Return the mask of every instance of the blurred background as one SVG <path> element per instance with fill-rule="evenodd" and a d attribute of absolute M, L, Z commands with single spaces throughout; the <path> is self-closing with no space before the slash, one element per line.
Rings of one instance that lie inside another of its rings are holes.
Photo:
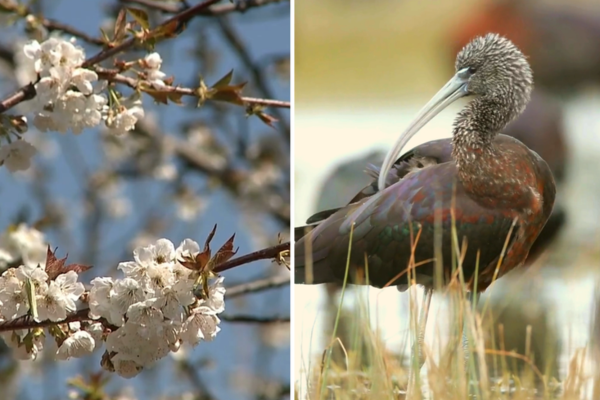
<path fill-rule="evenodd" d="M 371 180 L 362 172 L 368 162 L 380 163 L 384 155 L 417 112 L 453 74 L 455 56 L 462 46 L 479 34 L 496 31 L 514 41 L 528 57 L 533 69 L 536 89 L 525 114 L 506 129 L 546 159 L 555 174 L 559 193 L 555 209 L 562 213 L 554 233 L 535 262 L 502 278 L 483 296 L 490 299 L 497 323 L 505 323 L 506 348 L 523 351 L 526 326 L 532 324 L 537 363 L 551 366 L 551 375 L 564 378 L 569 361 L 577 350 L 589 344 L 600 332 L 596 326 L 594 301 L 600 270 L 600 160 L 600 7 L 596 1 L 562 1 L 460 0 L 449 2 L 382 0 L 368 2 L 333 0 L 304 0 L 295 4 L 295 166 L 294 220 L 297 227 L 316 211 L 343 205 Z M 336 290 L 319 285 L 295 287 L 295 371 L 306 371 L 317 364 L 328 341 L 337 303 Z M 408 322 L 408 296 L 392 288 L 380 289 L 360 289 L 369 298 L 371 323 L 391 352 L 399 354 L 405 351 Z M 426 141 L 450 136 L 453 118 L 467 100 L 462 100 L 445 110 L 420 131 L 405 149 Z M 427 341 L 431 342 L 437 329 L 447 323 L 444 300 L 434 296 L 427 327 Z M 295 380 L 305 386 L 307 375 L 297 375 Z M 548 360 L 548 348 L 554 349 L 554 360 Z M 349 309 L 355 299 L 350 291 Z"/>
<path fill-rule="evenodd" d="M 40 229 L 61 257 L 68 253 L 70 261 L 95 266 L 80 278 L 87 283 L 94 277 L 120 274 L 116 269 L 118 262 L 132 260 L 132 250 L 165 236 L 177 245 L 188 237 L 202 244 L 215 224 L 219 225 L 211 246 L 218 248 L 234 233 L 239 256 L 277 244 L 279 233 L 283 241 L 289 240 L 290 214 L 289 109 L 264 110 L 279 120 L 271 128 L 255 117 L 246 117 L 244 107 L 209 101 L 199 109 L 194 98 L 183 98 L 184 105 L 157 106 L 147 95 L 144 100 L 145 117 L 130 134 L 115 138 L 102 130 L 87 130 L 78 136 L 53 132 L 41 134 L 31 126 L 25 137 L 39 149 L 32 168 L 24 173 L 12 174 L 0 167 L 0 231 L 22 222 Z M 228 317 L 245 316 L 280 322 L 252 323 L 222 321 L 220 332 L 213 343 L 203 343 L 164 359 L 132 380 L 110 375 L 106 391 L 111 399 L 277 399 L 289 396 L 290 375 L 289 308 L 289 270 L 266 259 L 224 272 L 226 288 L 269 278 L 280 283 L 269 290 L 224 299 Z M 260 1 L 260 7 L 193 18 L 182 35 L 155 47 L 163 58 L 162 71 L 184 87 L 197 87 L 200 74 L 210 86 L 234 68 L 233 83 L 248 82 L 243 95 L 289 101 L 290 9 L 289 1 Z M 3 8 L 7 4 L 28 7 L 29 12 L 74 28 L 89 38 L 76 40 L 89 57 L 99 52 L 100 27 L 112 34 L 115 18 L 122 6 L 146 9 L 153 27 L 171 16 L 186 5 L 177 1 L 137 1 L 17 0 L 0 2 L 0 92 L 3 97 L 29 81 L 22 51 L 23 43 L 44 33 L 44 27 L 29 25 Z M 100 371 L 100 350 L 92 357 L 65 362 L 54 362 L 51 343 L 35 362 L 15 362 L 0 342 L 0 398 L 5 399 L 65 399 L 72 388 L 67 381 L 80 374 L 83 378 Z M 134 51 L 119 57 L 127 61 L 143 57 L 146 51 Z M 237 3 L 222 1 L 214 7 L 237 7 Z M 26 112 L 26 103 L 10 112 Z M 102 66 L 113 67 L 110 59 Z M 127 96 L 128 88 L 119 88 Z"/>

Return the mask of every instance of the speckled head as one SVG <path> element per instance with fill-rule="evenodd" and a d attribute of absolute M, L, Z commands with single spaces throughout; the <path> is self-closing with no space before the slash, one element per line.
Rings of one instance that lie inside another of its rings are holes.
<path fill-rule="evenodd" d="M 493 33 L 474 39 L 459 52 L 456 63 L 456 73 L 432 99 L 425 105 L 399 138 L 393 148 L 388 152 L 382 166 L 378 181 L 379 190 L 383 190 L 386 184 L 385 177 L 406 144 L 422 127 L 446 107 L 461 97 L 472 96 L 477 97 L 461 111 L 455 123 L 454 130 L 455 138 L 461 136 L 473 142 L 487 143 L 508 123 L 522 112 L 528 102 L 533 86 L 532 71 L 523 53 L 511 42 L 507 39 Z"/>
<path fill-rule="evenodd" d="M 466 79 L 466 95 L 477 95 L 504 103 L 508 102 L 514 117 L 522 112 L 529 100 L 533 85 L 533 74 L 524 54 L 509 40 L 495 33 L 491 33 L 484 36 L 476 38 L 466 45 L 458 54 L 456 60 L 456 71 Z"/>

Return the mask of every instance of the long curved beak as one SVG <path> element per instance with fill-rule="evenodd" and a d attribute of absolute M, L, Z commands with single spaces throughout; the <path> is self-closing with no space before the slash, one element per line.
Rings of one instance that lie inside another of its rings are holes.
<path fill-rule="evenodd" d="M 399 138 L 392 149 L 387 154 L 381 168 L 378 179 L 378 188 L 380 192 L 385 188 L 386 179 L 388 173 L 397 159 L 400 155 L 402 150 L 409 140 L 425 125 L 439 113 L 454 101 L 469 94 L 467 88 L 467 84 L 469 77 L 467 71 L 463 70 L 457 72 L 451 80 L 446 83 L 440 91 L 422 108 L 418 114 Z"/>

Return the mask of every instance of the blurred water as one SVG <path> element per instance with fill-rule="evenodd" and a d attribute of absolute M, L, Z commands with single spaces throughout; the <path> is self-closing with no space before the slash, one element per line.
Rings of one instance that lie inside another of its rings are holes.
<path fill-rule="evenodd" d="M 600 162 L 600 94 L 590 91 L 564 103 L 566 129 L 571 151 L 571 163 L 568 173 L 568 183 L 563 190 L 568 214 L 568 225 L 554 251 L 558 256 L 549 258 L 554 263 L 568 261 L 558 269 L 543 269 L 544 291 L 540 303 L 555 309 L 555 319 L 559 322 L 564 343 L 561 359 L 561 375 L 566 372 L 567 363 L 576 349 L 588 344 L 592 316 L 593 294 L 600 265 L 598 260 L 578 256 L 590 250 L 590 246 L 600 247 L 600 182 L 597 178 Z M 344 159 L 380 149 L 387 150 L 403 129 L 419 110 L 419 105 L 406 105 L 392 108 L 318 110 L 296 109 L 294 222 L 297 226 L 313 213 L 320 185 L 329 172 Z M 328 339 L 322 335 L 324 323 L 322 314 L 326 297 L 322 287 L 295 285 L 294 290 L 294 323 L 295 380 L 305 391 L 307 364 L 319 358 Z M 400 352 L 408 327 L 409 298 L 407 293 L 401 294 L 394 288 L 383 289 L 361 288 L 368 295 L 372 327 L 380 330 L 389 349 Z M 425 127 L 420 135 L 409 142 L 407 150 L 423 142 L 450 136 L 453 118 L 463 104 L 457 104 L 439 115 Z M 434 297 L 428 323 L 426 341 L 431 348 L 439 327 L 448 326 L 443 303 Z M 346 298 L 349 305 L 355 300 L 352 294 Z M 570 251 L 570 257 L 559 257 L 565 251 Z M 585 270 L 593 271 L 570 275 L 575 271 Z"/>

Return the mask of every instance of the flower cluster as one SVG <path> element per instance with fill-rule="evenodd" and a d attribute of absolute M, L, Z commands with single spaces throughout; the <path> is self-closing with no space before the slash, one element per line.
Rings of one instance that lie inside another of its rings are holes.
<path fill-rule="evenodd" d="M 202 340 L 211 341 L 220 330 L 218 314 L 224 311 L 224 296 L 223 277 L 218 277 L 209 284 L 199 279 L 199 272 L 183 265 L 200 254 L 200 246 L 188 238 L 176 248 L 168 239 L 160 239 L 154 244 L 134 250 L 134 261 L 122 262 L 118 267 L 124 274 L 123 278 L 98 277 L 91 281 L 91 289 L 86 291 L 77 274 L 90 268 L 79 264 L 65 265 L 66 259 L 57 259 L 48 246 L 46 258 L 39 262 L 36 248 L 23 248 L 23 242 L 27 236 L 41 244 L 44 238 L 21 226 L 0 240 L 0 259 L 5 261 L 28 260 L 19 266 L 6 269 L 0 277 L 0 321 L 5 322 L 29 316 L 35 321 L 50 321 L 58 323 L 47 331 L 53 336 L 58 346 L 55 357 L 63 359 L 88 355 L 104 342 L 106 350 L 102 359 L 102 367 L 125 377 L 132 377 L 171 352 L 177 352 L 182 344 L 195 345 Z M 30 328 L 0 334 L 7 344 L 14 349 L 15 356 L 21 359 L 35 359 L 43 347 L 46 334 L 41 328 Z M 82 315 L 82 322 L 63 323 L 73 312 Z M 202 283 L 203 293 L 197 296 L 197 283 Z M 89 311 L 81 310 L 84 301 L 88 303 Z"/>
<path fill-rule="evenodd" d="M 40 43 L 34 39 L 23 46 L 24 57 L 19 58 L 21 70 L 32 70 L 40 79 L 35 83 L 36 95 L 28 104 L 34 116 L 33 123 L 40 131 L 57 131 L 65 134 L 69 130 L 76 134 L 82 133 L 83 129 L 97 127 L 103 120 L 110 133 L 119 135 L 134 129 L 136 122 L 145 116 L 140 95 L 137 91 L 128 97 L 123 97 L 110 89 L 110 103 L 105 93 L 101 93 L 106 87 L 106 81 L 99 81 L 98 74 L 93 70 L 81 67 L 85 59 L 85 51 L 75 44 L 75 39 L 65 40 L 55 35 Z M 0 165 L 4 165 L 12 171 L 29 169 L 31 159 L 37 150 L 20 136 L 20 132 L 15 132 L 17 140 L 0 146 Z M 154 52 L 139 60 L 142 71 L 137 71 L 138 78 L 146 82 L 155 89 L 161 89 L 167 85 L 165 73 L 161 71 L 162 59 L 158 53 Z M 25 119 L 24 126 L 25 131 L 27 123 Z"/>
<path fill-rule="evenodd" d="M 146 56 L 140 63 L 146 71 L 147 78 L 145 79 L 153 86 L 158 89 L 165 87 L 166 85 L 164 81 L 166 74 L 160 70 L 162 64 L 162 60 L 161 55 L 155 52 Z"/>
<path fill-rule="evenodd" d="M 83 49 L 74 45 L 74 41 L 67 41 L 54 36 L 41 43 L 34 40 L 24 46 L 24 54 L 33 61 L 35 72 L 39 74 L 40 80 L 35 85 L 37 94 L 33 101 L 35 114 L 34 124 L 42 131 L 57 131 L 65 133 L 70 129 L 75 133 L 81 133 L 84 128 L 97 126 L 102 120 L 102 111 L 107 102 L 105 95 L 95 94 L 93 85 L 98 79 L 98 75 L 93 71 L 79 67 L 85 59 L 85 54 Z"/>
<path fill-rule="evenodd" d="M 193 295 L 195 281 L 197 277 L 194 272 L 182 265 L 178 260 L 198 254 L 200 249 L 197 243 L 187 238 L 176 250 L 172 242 L 161 238 L 155 244 L 134 250 L 134 261 L 120 263 L 118 267 L 124 274 L 124 279 L 98 278 L 91 281 L 92 287 L 89 294 L 90 317 L 97 319 L 102 318 L 115 327 L 106 338 L 106 352 L 103 361 L 103 367 L 125 377 L 134 377 L 145 367 L 168 355 L 172 351 L 177 351 L 182 344 L 196 345 L 202 340 L 212 340 L 220 330 L 218 314 L 224 310 L 224 295 L 223 278 L 219 277 L 209 286 L 208 297 L 199 299 Z"/>
<path fill-rule="evenodd" d="M 47 320 L 57 322 L 65 319 L 69 313 L 76 311 L 78 301 L 85 290 L 83 284 L 77 281 L 78 273 L 81 269 L 74 265 L 62 268 L 66 259 L 57 260 L 48 248 L 46 260 L 41 264 L 35 264 L 30 261 L 16 268 L 8 268 L 0 277 L 0 321 L 11 321 L 27 315 L 32 316 L 33 320 L 38 322 Z M 19 330 L 9 333 L 4 333 L 3 337 L 8 345 L 16 350 L 15 354 L 22 359 L 34 359 L 43 347 L 44 332 L 38 329 L 30 330 Z M 60 346 L 59 353 L 66 351 Z M 92 336 L 88 333 L 80 335 Z"/>

